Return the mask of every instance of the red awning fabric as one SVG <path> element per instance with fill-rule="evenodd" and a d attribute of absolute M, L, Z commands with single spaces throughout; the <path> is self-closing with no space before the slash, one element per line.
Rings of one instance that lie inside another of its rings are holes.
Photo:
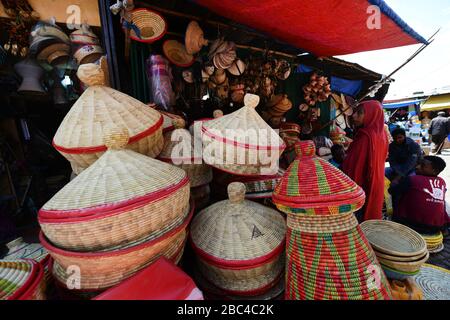
<path fill-rule="evenodd" d="M 319 56 L 328 56 L 349 54 L 358 52 L 389 48 L 427 42 L 411 28 L 382 0 L 243 0 L 196 0 L 197 3 L 224 17 L 262 32 L 281 41 Z M 367 13 L 370 5 L 377 5 L 380 10 L 380 29 L 368 29 L 367 22 L 373 12 Z"/>

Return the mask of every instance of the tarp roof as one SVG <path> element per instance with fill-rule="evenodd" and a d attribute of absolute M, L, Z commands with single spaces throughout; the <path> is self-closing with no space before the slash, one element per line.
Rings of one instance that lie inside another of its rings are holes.
<path fill-rule="evenodd" d="M 450 93 L 448 94 L 447 94 L 432 96 L 421 106 L 421 111 L 434 111 L 446 109 L 450 109 Z"/>
<path fill-rule="evenodd" d="M 388 109 L 393 109 L 410 106 L 411 105 L 417 105 L 424 101 L 423 99 L 418 99 L 414 100 L 409 100 L 392 103 L 383 103 L 383 108 Z"/>
<path fill-rule="evenodd" d="M 195 2 L 206 7 L 215 13 L 265 33 L 286 43 L 319 56 L 325 56 L 342 55 L 365 51 L 382 49 L 427 42 L 410 27 L 382 0 L 354 0 L 350 1 L 338 0 L 203 0 L 195 0 Z M 376 5 L 381 9 L 380 29 L 368 29 L 368 22 L 372 14 L 367 11 L 370 5 Z"/>

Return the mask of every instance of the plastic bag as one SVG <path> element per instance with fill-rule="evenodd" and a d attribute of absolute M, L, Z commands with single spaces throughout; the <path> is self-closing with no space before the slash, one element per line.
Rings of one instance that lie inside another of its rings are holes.
<path fill-rule="evenodd" d="M 173 111 L 172 108 L 176 103 L 176 97 L 172 87 L 172 76 L 170 67 L 168 62 L 165 58 L 160 55 L 151 55 L 147 60 L 146 64 L 147 66 L 147 75 L 148 79 L 149 87 L 151 94 L 152 102 L 154 103 L 166 111 Z"/>

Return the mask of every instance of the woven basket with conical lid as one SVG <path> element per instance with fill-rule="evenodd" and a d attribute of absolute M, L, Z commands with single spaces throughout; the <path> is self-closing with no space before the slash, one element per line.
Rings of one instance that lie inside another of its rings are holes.
<path fill-rule="evenodd" d="M 44 267 L 37 262 L 30 259 L 19 259 L 15 260 L 0 260 L 0 300 L 45 300 L 45 296 Z"/>
<path fill-rule="evenodd" d="M 96 68 L 96 65 L 91 64 L 81 66 L 77 73 L 80 79 L 89 86 L 72 107 L 63 120 L 54 137 L 53 144 L 58 151 L 71 162 L 73 171 L 78 174 L 94 162 L 107 150 L 103 142 L 103 133 L 105 128 L 114 124 L 128 129 L 130 137 L 127 148 L 151 157 L 156 157 L 161 151 L 163 144 L 162 128 L 163 118 L 160 113 L 134 98 L 111 88 L 104 86 L 104 78 L 101 73 L 101 68 Z"/>
<path fill-rule="evenodd" d="M 105 145 L 109 147 L 107 152 L 91 166 L 70 182 L 45 204 L 39 212 L 39 222 L 47 238 L 55 244 L 61 247 L 81 251 L 97 250 L 140 239 L 152 232 L 162 228 L 181 215 L 189 205 L 189 181 L 185 171 L 177 167 L 124 148 L 128 141 L 128 135 L 125 129 L 113 127 L 105 135 Z"/>
<path fill-rule="evenodd" d="M 278 134 L 261 118 L 255 109 L 259 102 L 259 96 L 251 94 L 247 94 L 244 99 L 244 107 L 232 113 L 213 120 L 203 122 L 202 129 L 202 137 L 204 150 L 203 155 L 205 162 L 221 170 L 240 175 L 266 175 L 275 174 L 278 170 L 278 161 L 281 154 L 285 148 L 285 144 Z"/>
<path fill-rule="evenodd" d="M 191 188 L 201 186 L 210 183 L 212 179 L 212 168 L 204 163 L 201 156 L 201 141 L 198 142 L 196 147 L 194 139 L 189 130 L 184 129 L 185 123 L 183 119 L 174 119 L 173 123 L 175 130 L 168 132 L 164 134 L 164 145 L 163 149 L 158 157 L 159 160 L 170 163 L 179 167 L 186 171 L 190 181 Z"/>
<path fill-rule="evenodd" d="M 297 157 L 291 164 L 280 181 L 275 188 L 272 197 L 273 201 L 281 211 L 288 213 L 311 215 L 324 215 L 343 214 L 356 211 L 363 206 L 365 199 L 364 191 L 353 181 L 341 171 L 332 166 L 327 162 L 316 156 L 314 141 L 300 141 L 295 146 Z"/>
<path fill-rule="evenodd" d="M 283 252 L 286 227 L 284 219 L 279 212 L 252 201 L 245 200 L 245 187 L 243 183 L 235 182 L 228 185 L 229 199 L 214 204 L 198 213 L 191 225 L 190 239 L 198 258 L 199 268 L 207 279 L 223 290 L 233 292 L 239 291 L 243 294 L 258 294 L 262 288 L 269 289 L 281 275 L 284 269 Z"/>

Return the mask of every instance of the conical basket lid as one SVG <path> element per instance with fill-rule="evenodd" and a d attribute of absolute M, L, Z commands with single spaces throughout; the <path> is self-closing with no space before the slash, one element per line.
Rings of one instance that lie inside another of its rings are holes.
<path fill-rule="evenodd" d="M 36 271 L 36 263 L 31 260 L 22 260 L 13 260 L 9 261 L 3 260 L 0 261 L 0 300 L 13 300 L 19 298 L 28 288 L 33 282 Z"/>
<path fill-rule="evenodd" d="M 123 148 L 127 144 L 128 138 L 126 131 L 110 133 L 105 140 L 106 144 L 109 148 L 97 161 L 71 181 L 43 206 L 39 213 L 39 217 L 52 219 L 76 217 L 83 217 L 112 211 L 118 208 L 135 205 L 145 202 L 149 202 L 163 197 L 176 191 L 189 182 L 185 171 L 172 165 Z"/>
<path fill-rule="evenodd" d="M 225 266 L 243 267 L 263 263 L 280 254 L 283 250 L 286 228 L 284 219 L 280 213 L 272 209 L 252 201 L 245 200 L 245 187 L 243 183 L 235 182 L 228 185 L 229 200 L 220 201 L 201 211 L 194 219 L 191 226 L 191 241 L 197 254 L 207 261 Z"/>
<path fill-rule="evenodd" d="M 176 164 L 193 164 L 195 160 L 200 161 L 201 164 L 201 152 L 198 153 L 200 155 L 196 158 L 193 156 L 195 155 L 194 148 L 194 139 L 189 130 L 185 129 L 184 128 L 185 123 L 183 119 L 174 119 L 173 123 L 175 130 L 168 132 L 164 134 L 164 144 L 163 149 L 158 157 L 160 159 L 166 162 L 170 161 Z M 201 151 L 201 146 L 199 146 L 200 150 Z"/>
<path fill-rule="evenodd" d="M 54 137 L 53 143 L 56 148 L 61 151 L 82 152 L 84 151 L 89 152 L 106 151 L 106 148 L 103 143 L 103 133 L 105 128 L 112 125 L 123 127 L 128 129 L 130 137 L 129 143 L 132 143 L 154 133 L 158 130 L 162 130 L 163 117 L 159 112 L 149 107 L 143 103 L 125 94 L 105 86 L 95 85 L 88 88 L 81 96 L 66 115 L 58 129 Z"/>
<path fill-rule="evenodd" d="M 322 159 L 316 156 L 315 147 L 313 141 L 300 141 L 295 146 L 297 154 L 297 158 L 293 161 L 283 177 L 275 188 L 272 198 L 274 202 L 280 210 L 289 213 L 294 213 L 314 215 L 323 215 L 342 214 L 357 210 L 363 206 L 365 198 L 364 191 L 352 180 L 341 171 Z"/>
<path fill-rule="evenodd" d="M 207 136 L 212 139 L 222 141 L 227 144 L 232 144 L 242 146 L 247 148 L 284 150 L 285 144 L 281 138 L 260 116 L 255 109 L 259 102 L 259 97 L 251 94 L 247 94 L 244 99 L 245 106 L 238 110 L 230 114 L 208 121 L 203 122 L 202 130 L 204 134 L 203 137 Z M 246 138 L 243 140 L 240 138 Z"/>

